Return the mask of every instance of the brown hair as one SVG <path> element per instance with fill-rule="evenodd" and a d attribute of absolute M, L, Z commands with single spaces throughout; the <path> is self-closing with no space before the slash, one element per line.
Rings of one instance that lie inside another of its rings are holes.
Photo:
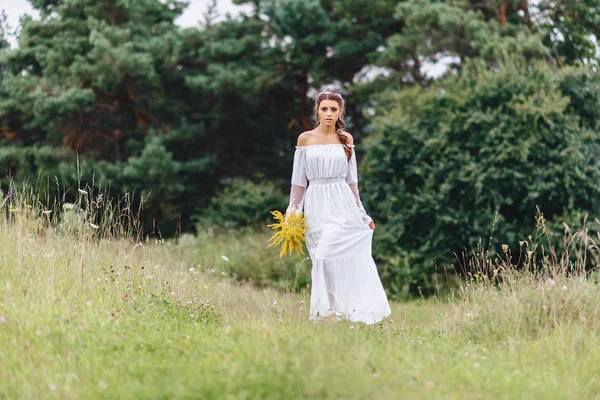
<path fill-rule="evenodd" d="M 317 97 L 315 102 L 314 113 L 314 119 L 317 126 L 320 122 L 318 118 L 318 111 L 320 104 L 323 100 L 332 100 L 337 102 L 341 110 L 340 115 L 336 123 L 335 127 L 341 143 L 343 146 L 347 156 L 349 162 L 352 154 L 352 150 L 348 144 L 348 138 L 343 134 L 343 130 L 345 127 L 345 123 L 343 118 L 345 110 L 345 102 L 342 96 L 336 89 L 328 88 L 321 92 Z"/>

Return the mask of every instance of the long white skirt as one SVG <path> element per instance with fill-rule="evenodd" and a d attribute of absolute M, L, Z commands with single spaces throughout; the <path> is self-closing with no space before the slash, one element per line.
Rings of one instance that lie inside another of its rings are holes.
<path fill-rule="evenodd" d="M 310 307 L 310 319 L 317 319 L 335 314 L 355 322 L 376 323 L 391 314 L 390 307 L 373 259 L 371 250 L 372 246 L 373 230 L 362 219 L 357 208 L 354 196 L 348 185 L 343 178 L 311 180 L 304 199 L 304 211 L 307 218 L 308 231 L 306 236 L 308 249 L 312 263 L 312 279 Z"/>

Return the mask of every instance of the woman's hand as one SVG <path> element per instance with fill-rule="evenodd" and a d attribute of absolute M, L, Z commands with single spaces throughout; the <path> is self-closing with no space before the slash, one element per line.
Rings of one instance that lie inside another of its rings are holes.
<path fill-rule="evenodd" d="M 373 221 L 372 221 L 369 223 L 369 227 L 373 230 L 375 229 L 375 225 Z"/>

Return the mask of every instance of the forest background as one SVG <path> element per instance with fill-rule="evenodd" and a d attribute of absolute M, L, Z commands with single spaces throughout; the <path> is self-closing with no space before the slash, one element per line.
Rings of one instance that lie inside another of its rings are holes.
<path fill-rule="evenodd" d="M 599 62 L 600 6 L 597 0 L 405 0 L 235 0 L 245 10 L 234 16 L 219 16 L 214 1 L 195 27 L 180 27 L 175 22 L 188 5 L 183 1 L 160 0 L 31 0 L 39 17 L 24 17 L 17 28 L 9 26 L 5 16 L 0 26 L 0 187 L 5 196 L 15 187 L 33 187 L 41 204 L 49 208 L 58 201 L 76 203 L 82 191 L 127 200 L 135 210 L 142 204 L 142 236 L 167 239 L 189 231 L 201 237 L 261 237 L 250 254 L 229 263 L 227 274 L 259 284 L 301 289 L 310 283 L 298 271 L 301 258 L 279 260 L 266 245 L 269 210 L 286 208 L 294 147 L 298 134 L 315 126 L 311 118 L 314 95 L 327 86 L 339 88 L 347 100 L 347 127 L 358 146 L 361 198 L 377 224 L 373 252 L 389 295 L 397 298 L 438 291 L 440 279 L 468 267 L 469 251 L 480 248 L 502 256 L 509 246 L 518 265 L 524 241 L 536 232 L 536 219 L 543 213 L 550 233 L 558 237 L 597 217 L 600 205 L 600 87 Z M 73 209 L 64 207 L 51 218 L 66 219 Z M 289 283 L 290 270 L 297 277 Z M 101 227 L 101 221 L 87 221 Z"/>

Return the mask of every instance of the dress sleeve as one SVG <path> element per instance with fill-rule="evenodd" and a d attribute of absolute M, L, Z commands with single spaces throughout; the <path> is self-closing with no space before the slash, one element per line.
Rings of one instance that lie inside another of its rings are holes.
<path fill-rule="evenodd" d="M 356 204 L 359 212 L 365 224 L 370 224 L 372 221 L 371 217 L 367 214 L 364 208 L 360 199 L 359 191 L 358 186 L 358 172 L 356 156 L 354 146 L 349 164 L 348 171 L 346 178 L 346 181 L 354 195 Z"/>
<path fill-rule="evenodd" d="M 306 149 L 301 147 L 297 147 L 294 156 L 291 184 L 290 199 L 286 213 L 287 214 L 293 211 L 298 213 L 302 212 L 304 195 L 308 182 L 306 174 Z"/>

